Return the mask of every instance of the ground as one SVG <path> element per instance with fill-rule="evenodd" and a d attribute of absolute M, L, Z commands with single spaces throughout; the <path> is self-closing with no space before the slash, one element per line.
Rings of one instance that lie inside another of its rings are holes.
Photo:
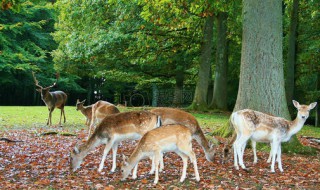
<path fill-rule="evenodd" d="M 118 151 L 117 165 L 117 169 L 115 173 L 109 173 L 111 166 L 111 154 L 108 155 L 102 174 L 97 171 L 102 154 L 103 146 L 94 150 L 85 158 L 81 168 L 74 172 L 70 171 L 69 153 L 76 143 L 82 141 L 86 136 L 86 130 L 81 130 L 76 132 L 77 136 L 49 135 L 42 135 L 40 134 L 47 131 L 36 130 L 9 130 L 11 131 L 2 132 L 1 137 L 5 137 L 13 140 L 23 140 L 23 142 L 10 142 L 0 141 L 0 189 L 176 189 L 286 189 L 320 189 L 320 153 L 314 156 L 300 155 L 291 155 L 283 154 L 282 158 L 284 173 L 280 173 L 276 166 L 276 173 L 270 173 L 270 164 L 266 163 L 268 156 L 268 152 L 258 151 L 259 162 L 253 166 L 253 155 L 251 149 L 247 149 L 245 153 L 245 164 L 249 170 L 235 170 L 233 166 L 233 160 L 232 155 L 225 164 L 221 163 L 221 157 L 222 145 L 217 147 L 217 153 L 213 163 L 207 161 L 202 150 L 196 142 L 193 143 L 193 148 L 196 153 L 199 171 L 201 179 L 198 183 L 194 178 L 194 172 L 192 164 L 189 162 L 187 173 L 187 179 L 182 183 L 178 182 L 181 176 L 182 164 L 180 157 L 173 153 L 166 153 L 164 158 L 165 168 L 163 172 L 159 174 L 159 181 L 157 185 L 153 185 L 154 175 L 148 174 L 150 168 L 150 160 L 147 159 L 140 162 L 138 173 L 138 179 L 134 180 L 130 177 L 125 181 L 121 181 L 121 173 L 119 168 L 121 164 L 121 154 L 129 155 L 133 150 L 136 143 L 129 141 L 122 143 Z M 311 145 L 307 137 L 300 141 L 306 145 Z M 313 146 L 319 148 L 319 145 L 312 145 Z"/>

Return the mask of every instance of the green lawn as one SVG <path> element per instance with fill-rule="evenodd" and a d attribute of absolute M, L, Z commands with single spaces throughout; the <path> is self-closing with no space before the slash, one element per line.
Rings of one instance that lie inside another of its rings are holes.
<path fill-rule="evenodd" d="M 46 125 L 48 114 L 48 109 L 44 106 L 0 106 L 0 131 L 4 131 L 16 129 L 29 129 L 50 128 Z M 201 113 L 197 112 L 193 114 L 198 120 L 202 128 L 206 131 L 214 131 L 215 129 L 228 123 L 229 115 L 222 113 Z M 85 122 L 85 118 L 80 111 L 76 111 L 75 106 L 66 106 L 65 110 L 67 121 L 64 125 L 63 129 L 66 131 L 73 131 L 77 130 L 86 129 Z M 320 129 L 312 126 L 304 126 L 302 130 L 297 134 L 307 136 L 320 137 Z M 55 126 L 59 123 L 60 111 L 61 110 L 57 109 L 53 111 L 52 122 Z M 127 111 L 139 109 L 143 108 L 132 108 L 120 108 L 121 111 Z"/>

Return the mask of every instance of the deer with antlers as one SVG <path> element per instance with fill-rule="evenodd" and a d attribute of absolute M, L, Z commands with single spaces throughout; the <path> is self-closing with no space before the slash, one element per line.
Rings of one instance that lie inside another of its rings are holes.
<path fill-rule="evenodd" d="M 56 85 L 56 82 L 53 83 L 53 85 L 46 87 L 45 88 L 40 85 L 34 74 L 34 72 L 32 72 L 33 77 L 35 84 L 35 85 L 37 88 L 36 90 L 41 93 L 41 98 L 44 102 L 48 108 L 49 112 L 48 121 L 47 120 L 47 125 L 51 126 L 52 124 L 52 119 L 51 121 L 52 116 L 52 112 L 53 112 L 55 108 L 61 109 L 61 111 L 59 125 L 61 125 L 61 118 L 63 114 L 65 124 L 66 120 L 64 109 L 65 103 L 66 105 L 67 95 L 62 91 L 56 91 L 50 92 L 49 90 Z"/>
<path fill-rule="evenodd" d="M 281 160 L 281 142 L 287 142 L 292 136 L 300 131 L 309 115 L 310 110 L 314 108 L 317 104 L 317 102 L 312 103 L 309 105 L 300 105 L 297 101 L 293 100 L 293 104 L 298 110 L 297 116 L 295 120 L 289 121 L 283 118 L 273 116 L 260 112 L 248 109 L 241 110 L 233 113 L 230 118 L 232 124 L 235 129 L 237 135 L 235 140 L 233 144 L 234 152 L 234 165 L 237 170 L 239 169 L 238 160 L 240 165 L 244 169 L 246 168 L 243 162 L 243 155 L 247 140 L 251 139 L 254 143 L 257 142 L 263 142 L 271 144 L 271 172 L 275 172 L 274 166 L 275 164 L 275 160 L 277 157 L 278 167 L 281 173 L 283 170 Z M 255 146 L 252 147 L 255 149 Z"/>

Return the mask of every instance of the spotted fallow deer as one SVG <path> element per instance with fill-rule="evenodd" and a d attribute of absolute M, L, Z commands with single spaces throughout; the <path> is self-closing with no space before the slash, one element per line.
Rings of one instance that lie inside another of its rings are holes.
<path fill-rule="evenodd" d="M 198 122 L 194 116 L 182 110 L 174 108 L 160 107 L 161 108 L 156 108 L 149 111 L 160 116 L 161 120 L 161 124 L 164 125 L 178 124 L 183 125 L 190 129 L 192 133 L 192 138 L 196 140 L 198 143 L 203 149 L 207 160 L 213 163 L 215 151 L 213 144 L 210 143 L 206 138 Z M 160 162 L 160 171 L 162 171 L 164 167 L 163 161 L 161 157 Z M 153 174 L 155 170 L 154 163 L 154 158 L 153 160 L 152 169 L 150 170 L 150 174 Z M 136 178 L 137 168 L 133 171 L 133 178 Z"/>
<path fill-rule="evenodd" d="M 158 171 L 159 163 L 162 158 L 164 152 L 174 152 L 178 154 L 182 158 L 183 162 L 183 170 L 180 182 L 184 181 L 186 177 L 186 173 L 188 161 L 188 157 L 189 157 L 194 166 L 195 177 L 197 181 L 200 181 L 200 177 L 198 171 L 196 158 L 195 154 L 192 149 L 192 132 L 187 127 L 180 125 L 166 125 L 152 130 L 146 133 L 141 139 L 133 152 L 129 158 L 124 158 L 124 160 L 121 168 L 122 172 L 122 180 L 125 180 L 128 176 L 133 168 L 137 165 L 140 160 L 149 157 L 154 157 L 155 163 L 155 175 L 154 184 L 158 183 L 159 177 Z"/>
<path fill-rule="evenodd" d="M 92 106 L 92 115 L 89 129 L 87 139 L 88 140 L 90 136 L 92 131 L 97 124 L 105 118 L 105 116 L 117 113 L 121 113 L 115 105 L 105 101 L 100 101 L 102 100 L 98 101 L 94 104 Z"/>
<path fill-rule="evenodd" d="M 118 145 L 121 141 L 128 140 L 135 140 L 139 139 L 148 131 L 160 126 L 160 117 L 150 112 L 144 111 L 130 111 L 106 116 L 97 126 L 93 133 L 90 137 L 88 141 L 79 146 L 77 144 L 71 152 L 71 168 L 74 172 L 79 168 L 83 160 L 89 152 L 98 146 L 102 144 L 106 144 L 100 165 L 98 171 L 101 172 L 104 166 L 104 162 L 107 155 L 111 148 L 113 153 L 113 160 L 111 172 L 114 172 L 116 168 L 116 158 Z"/>
<path fill-rule="evenodd" d="M 61 125 L 61 120 L 62 114 L 64 117 L 64 122 L 65 124 L 66 120 L 64 109 L 65 103 L 66 105 L 67 95 L 62 91 L 57 91 L 49 92 L 50 89 L 56 85 L 56 81 L 53 85 L 46 87 L 45 88 L 40 85 L 34 74 L 34 72 L 32 72 L 33 77 L 35 84 L 37 88 L 36 90 L 41 93 L 41 97 L 43 101 L 46 105 L 48 107 L 49 113 L 47 124 L 47 125 L 51 126 L 52 124 L 51 117 L 52 119 L 52 112 L 53 112 L 55 108 L 61 109 L 61 111 L 59 125 Z"/>
<path fill-rule="evenodd" d="M 233 126 L 237 135 L 235 142 L 233 143 L 234 155 L 234 165 L 237 170 L 239 169 L 238 160 L 240 165 L 244 169 L 246 168 L 243 162 L 243 155 L 247 140 L 250 139 L 255 142 L 263 142 L 271 144 L 271 154 L 272 158 L 271 167 L 271 172 L 275 172 L 274 166 L 275 164 L 275 159 L 277 156 L 278 167 L 281 172 L 283 171 L 281 160 L 281 142 L 287 142 L 291 137 L 293 135 L 300 131 L 309 115 L 310 110 L 314 108 L 317 103 L 315 102 L 308 105 L 300 105 L 297 101 L 293 100 L 293 104 L 298 110 L 297 116 L 295 120 L 289 121 L 283 118 L 279 117 L 272 116 L 267 114 L 252 110 L 248 109 L 242 110 L 232 113 L 230 119 Z"/>
<path fill-rule="evenodd" d="M 76 104 L 76 109 L 77 111 L 80 110 L 82 114 L 86 117 L 86 123 L 84 123 L 88 126 L 90 126 L 91 121 L 92 117 L 92 105 L 84 106 L 84 104 L 86 100 L 84 100 L 80 102 L 78 98 Z"/>

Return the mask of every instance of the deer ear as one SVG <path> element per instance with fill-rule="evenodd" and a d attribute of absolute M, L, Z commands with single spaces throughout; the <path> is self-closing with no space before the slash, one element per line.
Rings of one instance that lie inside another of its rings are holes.
<path fill-rule="evenodd" d="M 294 100 L 292 101 L 294 106 L 298 109 L 300 106 L 299 102 L 298 102 Z"/>
<path fill-rule="evenodd" d="M 41 93 L 41 89 L 39 88 L 37 88 L 36 91 Z"/>
<path fill-rule="evenodd" d="M 80 102 L 78 98 L 77 100 L 77 104 Z"/>
<path fill-rule="evenodd" d="M 85 103 L 86 99 L 85 99 L 80 103 Z"/>
<path fill-rule="evenodd" d="M 317 102 L 314 102 L 310 104 L 309 107 L 310 110 L 314 108 L 317 104 Z"/>

